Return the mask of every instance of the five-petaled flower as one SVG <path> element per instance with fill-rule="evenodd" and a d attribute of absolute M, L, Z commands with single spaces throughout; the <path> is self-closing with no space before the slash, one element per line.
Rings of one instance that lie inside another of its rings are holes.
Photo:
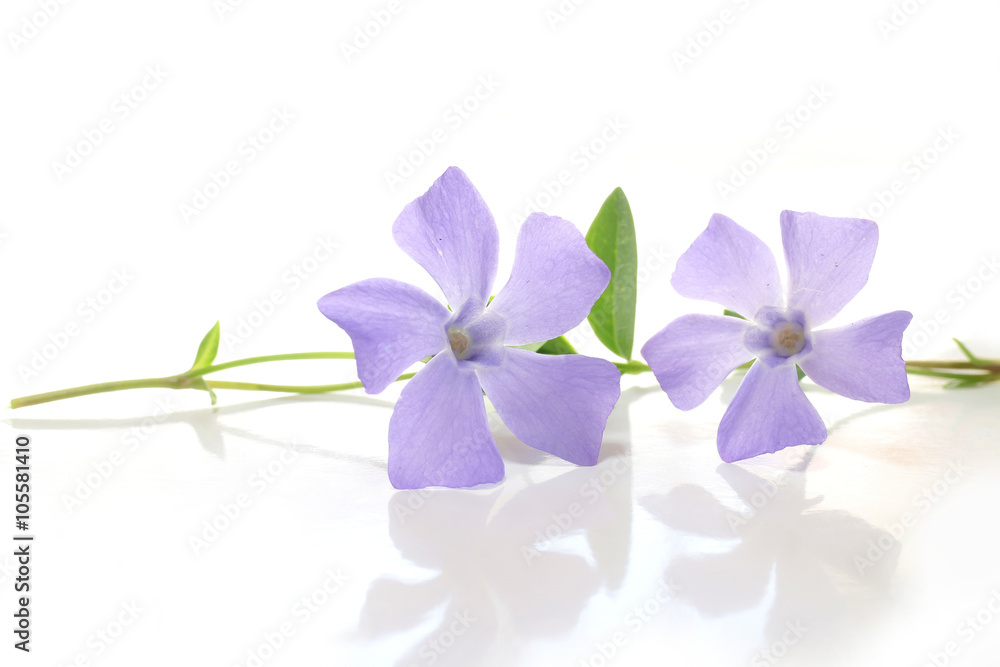
<path fill-rule="evenodd" d="M 833 329 L 813 330 L 833 318 L 865 286 L 878 242 L 878 227 L 873 221 L 783 211 L 780 222 L 789 280 L 787 296 L 783 299 L 775 256 L 760 239 L 725 216 L 715 214 L 704 231 L 679 259 L 670 283 L 683 296 L 715 302 L 747 318 L 693 314 L 678 318 L 643 345 L 642 353 L 673 405 L 685 411 L 700 405 L 733 370 L 756 357 L 719 424 L 717 443 L 721 458 L 729 463 L 799 444 L 820 444 L 827 438 L 827 428 L 798 383 L 796 364 L 819 386 L 853 399 L 870 402 L 901 403 L 910 398 L 905 366 L 901 356 L 901 337 L 913 315 L 901 310 Z"/>
<path fill-rule="evenodd" d="M 433 486 L 464 487 L 501 481 L 505 469 L 491 433 L 483 398 L 484 391 L 507 427 L 525 444 L 583 466 L 597 461 L 605 424 L 620 393 L 620 372 L 611 362 L 579 355 L 545 355 L 516 347 L 555 338 L 582 322 L 610 280 L 610 270 L 587 246 L 582 234 L 568 221 L 539 213 L 529 216 L 519 231 L 511 277 L 491 302 L 490 297 L 497 268 L 499 240 L 496 224 L 482 197 L 462 171 L 452 166 L 424 194 L 406 206 L 392 227 L 397 245 L 428 272 L 442 290 L 451 310 L 417 287 L 390 279 L 367 279 L 328 294 L 317 303 L 322 313 L 348 332 L 354 346 L 359 377 L 368 393 L 380 393 L 413 363 L 434 356 L 405 386 L 389 423 L 389 479 L 397 489 Z"/>

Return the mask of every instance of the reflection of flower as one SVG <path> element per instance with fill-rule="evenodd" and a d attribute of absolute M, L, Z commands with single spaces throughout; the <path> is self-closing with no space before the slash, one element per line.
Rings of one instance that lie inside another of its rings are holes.
<path fill-rule="evenodd" d="M 348 332 L 354 345 L 359 376 L 368 393 L 379 393 L 409 366 L 430 355 L 436 355 L 404 388 L 389 425 L 389 477 L 395 488 L 416 488 L 432 485 L 460 487 L 499 481 L 505 469 L 488 426 L 482 392 L 486 394 L 509 429 L 524 443 L 580 465 L 595 464 L 606 421 L 619 395 L 620 374 L 611 362 L 577 355 L 547 356 L 514 347 L 555 338 L 582 321 L 609 282 L 610 271 L 588 247 L 578 229 L 563 219 L 535 213 L 521 226 L 510 281 L 489 301 L 497 267 L 498 231 L 488 207 L 464 173 L 453 166 L 422 196 L 410 203 L 396 220 L 392 231 L 397 244 L 430 273 L 444 293 L 452 312 L 417 287 L 389 279 L 367 279 L 326 295 L 318 303 L 321 312 Z"/>
<path fill-rule="evenodd" d="M 434 654 L 436 664 L 457 665 L 484 664 L 484 655 L 493 657 L 489 664 L 518 664 L 516 657 L 521 648 L 511 637 L 554 637 L 572 630 L 587 602 L 604 585 L 617 587 L 618 567 L 628 554 L 630 473 L 626 458 L 608 457 L 597 469 L 577 468 L 541 483 L 532 483 L 502 503 L 500 490 L 460 495 L 450 490 L 399 492 L 389 502 L 391 539 L 406 560 L 434 573 L 430 578 L 408 583 L 387 575 L 372 581 L 358 624 L 361 637 L 384 642 L 387 636 L 421 626 L 433 618 L 437 620 L 396 664 L 428 664 L 428 654 Z M 589 538 L 599 533 L 611 542 L 600 551 L 595 548 L 592 555 L 566 551 L 561 541 L 582 534 Z M 455 624 L 457 619 L 472 619 L 467 629 Z M 462 636 L 448 638 L 453 626 Z M 583 492 L 600 485 L 601 493 Z M 579 512 L 569 509 L 575 503 L 583 509 Z M 608 484 L 611 475 L 619 475 Z"/>
<path fill-rule="evenodd" d="M 824 498 L 805 498 L 805 472 L 787 472 L 775 484 L 732 464 L 721 464 L 717 470 L 744 507 L 732 511 L 702 486 L 682 484 L 665 494 L 643 497 L 641 505 L 669 527 L 719 544 L 706 548 L 707 553 L 674 557 L 665 575 L 679 585 L 678 597 L 694 606 L 702 615 L 715 617 L 751 609 L 767 599 L 768 591 L 773 588 L 765 639 L 768 644 L 784 633 L 787 621 L 800 621 L 808 628 L 813 641 L 833 641 L 846 628 L 844 619 L 857 617 L 871 602 L 872 594 L 886 589 L 899 557 L 898 543 L 887 534 L 860 518 L 842 511 L 813 509 Z M 873 546 L 889 542 L 895 546 L 872 555 Z"/>
<path fill-rule="evenodd" d="M 901 310 L 826 331 L 812 330 L 833 318 L 860 290 L 867 281 L 878 239 L 877 225 L 871 221 L 783 211 L 781 227 L 789 278 L 787 297 L 783 298 L 775 257 L 760 239 L 723 215 L 715 214 L 704 231 L 679 259 L 671 283 L 681 295 L 715 302 L 751 320 L 695 314 L 678 318 L 648 341 L 641 351 L 673 405 L 685 411 L 700 405 L 731 371 L 756 357 L 721 421 L 716 442 L 722 459 L 731 462 L 801 444 L 820 444 L 827 438 L 826 426 L 797 383 L 796 364 L 820 386 L 853 399 L 871 402 L 900 403 L 910 398 L 905 366 L 901 356 L 901 337 L 913 315 Z"/>

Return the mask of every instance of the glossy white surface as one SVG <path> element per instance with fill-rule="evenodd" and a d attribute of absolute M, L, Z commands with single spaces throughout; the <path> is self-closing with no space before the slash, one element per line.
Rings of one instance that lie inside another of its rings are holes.
<path fill-rule="evenodd" d="M 22 49 L 3 52 L 0 116 L 0 312 L 4 313 L 0 394 L 7 397 L 94 382 L 181 372 L 191 363 L 199 339 L 217 319 L 225 332 L 219 359 L 297 351 L 349 349 L 349 339 L 314 308 L 318 296 L 372 275 L 406 280 L 438 294 L 432 280 L 391 243 L 390 226 L 398 212 L 452 163 L 466 170 L 493 210 L 501 233 L 501 282 L 510 268 L 518 218 L 532 201 L 585 229 L 609 191 L 622 185 L 635 212 L 640 262 L 636 348 L 673 318 L 719 308 L 679 298 L 668 285 L 674 261 L 718 211 L 744 225 L 780 254 L 779 211 L 791 209 L 854 217 L 863 209 L 880 223 L 880 245 L 868 285 L 830 326 L 897 309 L 913 311 L 907 358 L 957 358 L 953 335 L 984 356 L 1000 357 L 995 197 L 1000 149 L 995 2 L 925 3 L 885 38 L 879 30 L 896 5 L 852 0 L 831 5 L 780 0 L 718 4 L 588 1 L 552 28 L 548 19 L 559 3 L 408 3 L 350 63 L 340 49 L 385 3 L 243 3 L 220 19 L 209 0 L 156 5 L 97 0 L 66 4 Z M 135 391 L 5 412 L 0 437 L 0 629 L 0 665 L 203 665 L 267 665 L 914 665 L 992 666 L 1000 653 L 1000 408 L 1000 387 L 947 392 L 935 381 L 914 380 L 912 401 L 900 406 L 864 406 L 807 386 L 831 433 L 827 443 L 726 466 L 717 459 L 714 433 L 737 379 L 690 413 L 676 411 L 649 376 L 625 379 L 597 467 L 579 469 L 526 448 L 497 422 L 493 430 L 507 464 L 507 479 L 490 489 L 395 492 L 386 479 L 386 429 L 399 386 L 382 394 L 294 398 L 221 392 L 217 411 L 199 392 Z M 23 656 L 12 643 L 12 443 L 17 432 L 33 437 L 34 651 Z M 351 361 L 236 369 L 219 379 L 309 383 L 352 379 Z M 52 166 L 107 117 L 114 130 L 62 181 Z M 233 159 L 241 169 L 201 213 L 186 221 L 181 211 Z M 688 68 L 674 61 L 725 9 L 733 19 Z M 384 178 L 439 129 L 446 138 L 394 189 Z M 718 186 L 772 141 L 777 148 L 735 193 L 722 197 Z M 270 126 L 276 112 L 295 115 L 252 160 L 242 142 Z M 5 27 L 16 32 L 39 5 L 18 0 L 3 9 Z M 125 118 L 115 100 L 145 82 L 150 87 Z M 585 326 L 572 339 L 586 353 L 604 354 Z M 145 72 L 158 66 L 167 74 L 155 87 Z M 464 118 L 453 105 L 480 95 Z M 580 146 L 606 141 L 592 160 Z"/>
<path fill-rule="evenodd" d="M 178 664 L 197 650 L 197 664 L 254 664 L 248 656 L 289 622 L 287 643 L 265 664 L 600 664 L 602 648 L 620 665 L 647 664 L 668 654 L 691 665 L 766 664 L 761 650 L 789 651 L 782 664 L 824 665 L 918 664 L 953 639 L 961 648 L 961 664 L 984 666 L 1000 647 L 997 619 L 967 644 L 959 626 L 1000 591 L 1000 550 L 991 516 L 999 501 L 997 440 L 999 387 L 961 394 L 918 385 L 909 404 L 897 408 L 859 407 L 810 390 L 825 415 L 835 414 L 828 443 L 817 448 L 798 448 L 740 465 L 720 464 L 711 444 L 713 424 L 725 407 L 717 399 L 689 414 L 677 415 L 658 391 L 634 385 L 614 412 L 599 466 L 579 469 L 535 454 L 500 427 L 495 430 L 508 464 L 508 479 L 492 489 L 394 492 L 385 480 L 385 458 L 376 443 L 330 436 L 331 422 L 363 422 L 373 435 L 385 429 L 392 405 L 376 397 L 284 399 L 171 414 L 135 452 L 122 439 L 142 419 L 60 421 L 17 418 L 13 427 L 34 437 L 36 480 L 36 641 L 47 664 L 67 664 L 77 655 L 98 657 L 94 633 L 115 619 L 121 604 L 139 604 L 140 617 L 95 664 Z M 98 469 L 107 469 L 116 448 L 125 459 L 80 504 L 66 500 Z"/>

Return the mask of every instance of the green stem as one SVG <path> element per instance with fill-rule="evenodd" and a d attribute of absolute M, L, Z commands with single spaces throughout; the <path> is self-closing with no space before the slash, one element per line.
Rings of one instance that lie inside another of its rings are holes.
<path fill-rule="evenodd" d="M 178 385 L 179 375 L 170 377 L 153 378 L 108 382 L 87 385 L 66 389 L 42 393 L 16 398 L 11 400 L 9 407 L 17 408 L 94 394 L 141 388 L 182 388 Z"/>
<path fill-rule="evenodd" d="M 921 361 L 906 361 L 908 372 L 912 369 L 960 369 L 982 371 L 989 373 L 1000 373 L 1000 363 L 996 363 L 984 361 L 979 363 L 973 362 Z"/>
<path fill-rule="evenodd" d="M 208 381 L 207 384 L 214 389 L 227 389 L 307 394 L 315 394 L 363 388 L 363 384 L 359 381 L 355 381 L 343 383 L 326 385 L 281 385 L 223 381 Z M 416 373 L 401 374 L 394 382 L 404 381 L 413 377 Z"/>
<path fill-rule="evenodd" d="M 286 385 L 225 381 L 205 381 L 200 388 L 193 380 L 209 374 L 238 367 L 277 361 L 331 359 L 355 359 L 355 354 L 348 352 L 306 352 L 251 357 L 190 370 L 177 375 L 161 377 L 99 383 L 16 398 L 9 403 L 13 409 L 88 395 L 143 388 L 163 388 L 176 389 L 197 388 L 226 389 L 306 394 L 316 394 L 362 388 L 362 383 L 358 381 L 324 385 Z M 1000 361 L 977 359 L 973 361 L 906 361 L 906 371 L 911 374 L 936 377 L 955 380 L 970 380 L 977 383 L 983 383 L 1000 381 Z M 639 374 L 651 371 L 649 365 L 636 361 L 615 363 L 622 374 Z M 396 381 L 401 381 L 413 377 L 414 372 L 399 376 Z"/>
<path fill-rule="evenodd" d="M 919 367 L 915 368 L 907 367 L 907 373 L 917 375 L 963 380 L 972 379 L 979 381 L 986 381 L 985 378 L 990 378 L 995 375 L 996 379 L 1000 379 L 1000 375 L 993 374 L 952 373 L 932 370 Z"/>
<path fill-rule="evenodd" d="M 259 363 L 278 361 L 324 359 L 354 359 L 355 355 L 350 352 L 310 352 L 308 353 L 294 353 L 253 357 L 223 363 L 191 370 L 182 375 L 189 377 L 196 377 L 232 368 Z"/>
<path fill-rule="evenodd" d="M 966 348 L 958 343 L 970 360 L 966 361 L 906 361 L 906 371 L 910 374 L 934 377 L 959 381 L 959 384 L 952 386 L 972 386 L 1000 381 L 1000 361 L 983 359 L 972 357 Z"/>
<path fill-rule="evenodd" d="M 11 400 L 9 407 L 13 409 L 88 395 L 143 388 L 163 388 L 176 389 L 197 388 L 192 380 L 208 374 L 236 367 L 276 361 L 324 359 L 353 359 L 355 354 L 348 352 L 308 352 L 252 357 L 186 371 L 177 375 L 153 378 L 107 382 L 87 385 L 21 397 Z M 205 382 L 210 387 L 296 393 L 321 393 L 358 388 L 362 386 L 359 381 L 330 385 L 275 385 L 217 381 Z"/>

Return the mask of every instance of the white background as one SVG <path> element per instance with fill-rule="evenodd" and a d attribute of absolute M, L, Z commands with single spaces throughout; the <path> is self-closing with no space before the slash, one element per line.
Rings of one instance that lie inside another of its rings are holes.
<path fill-rule="evenodd" d="M 679 298 L 668 286 L 674 261 L 717 211 L 729 215 L 779 250 L 778 216 L 782 208 L 878 220 L 882 238 L 868 285 L 833 324 L 897 309 L 913 311 L 907 358 L 952 357 L 954 335 L 985 356 L 1000 357 L 996 262 L 1000 236 L 993 207 L 1000 139 L 995 2 L 659 2 L 628 1 L 468 3 L 456 0 L 388 2 L 46 2 L 10 0 L 1 12 L 0 311 L 4 314 L 1 379 L 5 398 L 97 381 L 176 373 L 189 366 L 200 337 L 219 319 L 225 336 L 219 360 L 281 352 L 349 349 L 349 339 L 314 308 L 317 297 L 357 279 L 387 275 L 437 292 L 432 280 L 391 243 L 390 226 L 398 212 L 451 164 L 464 168 L 492 208 L 502 233 L 501 281 L 507 274 L 519 217 L 533 203 L 586 229 L 607 193 L 623 186 L 635 214 L 641 267 L 636 348 L 677 315 L 718 309 Z M 386 428 L 397 393 L 294 399 L 224 392 L 217 413 L 198 392 L 135 391 L 7 412 L 2 445 L 4 485 L 11 484 L 14 433 L 34 438 L 34 649 L 29 657 L 11 649 L 12 558 L 1 555 L 3 664 L 247 665 L 286 620 L 294 632 L 263 665 L 582 664 L 773 664 L 761 651 L 772 647 L 784 664 L 923 665 L 933 656 L 954 665 L 981 665 L 1000 651 L 1000 620 L 986 606 L 1000 589 L 1000 541 L 996 538 L 998 388 L 944 392 L 938 382 L 915 380 L 910 404 L 887 408 L 852 403 L 811 386 L 808 391 L 831 428 L 828 443 L 720 468 L 714 431 L 736 382 L 694 411 L 680 414 L 646 376 L 626 379 L 598 468 L 582 469 L 536 454 L 495 425 L 508 474 L 502 485 L 474 491 L 393 492 L 385 473 Z M 280 382 L 333 382 L 353 378 L 351 361 L 257 366 L 225 377 Z M 205 549 L 190 542 L 242 494 L 251 502 Z M 133 602 L 143 611 L 110 645 L 99 638 Z M 450 643 L 454 613 L 476 619 L 448 650 L 431 647 Z M 215 190 L 212 177 L 234 160 L 240 171 Z M 575 339 L 584 351 L 603 353 L 584 327 Z M 329 571 L 346 579 L 334 594 L 321 591 Z M 564 529 L 558 523 L 575 501 L 585 510 Z M 312 595 L 324 602 L 307 615 L 294 605 Z M 275 110 L 294 119 L 268 136 Z M 676 587 L 664 603 L 655 598 L 666 578 Z M 970 634 L 967 616 L 993 619 Z M 899 540 L 876 546 L 891 528 Z"/>

